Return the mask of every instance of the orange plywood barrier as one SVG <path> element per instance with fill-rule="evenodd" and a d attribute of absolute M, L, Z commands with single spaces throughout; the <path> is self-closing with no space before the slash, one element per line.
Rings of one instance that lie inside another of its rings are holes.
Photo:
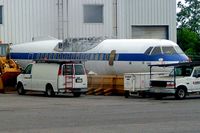
<path fill-rule="evenodd" d="M 90 95 L 94 94 L 95 95 L 106 95 L 104 96 L 111 95 L 123 95 L 124 91 L 124 85 L 123 76 L 109 75 L 88 75 L 88 93 L 86 94 Z"/>
<path fill-rule="evenodd" d="M 95 90 L 101 88 L 102 88 L 103 78 L 101 76 L 93 75 L 91 76 L 90 74 L 88 77 L 88 92 L 87 93 L 88 95 L 95 94 Z"/>

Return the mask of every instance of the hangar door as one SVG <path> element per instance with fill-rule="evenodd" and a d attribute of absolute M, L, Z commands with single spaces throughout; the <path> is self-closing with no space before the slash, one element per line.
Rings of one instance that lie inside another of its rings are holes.
<path fill-rule="evenodd" d="M 168 34 L 168 26 L 132 26 L 132 38 L 135 39 L 169 39 Z"/>

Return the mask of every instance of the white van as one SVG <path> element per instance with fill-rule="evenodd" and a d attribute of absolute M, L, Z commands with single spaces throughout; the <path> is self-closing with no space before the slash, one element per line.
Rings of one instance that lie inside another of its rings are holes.
<path fill-rule="evenodd" d="M 82 94 L 80 93 L 85 93 L 87 90 L 87 77 L 85 69 L 83 65 L 83 64 L 72 63 L 62 62 L 53 62 L 49 63 L 32 63 L 28 65 L 22 73 L 17 78 L 17 88 L 18 94 L 22 95 L 26 93 L 26 91 L 40 91 L 45 92 L 46 96 L 54 96 L 55 94 L 64 93 L 73 93 L 74 97 L 78 97 Z"/>

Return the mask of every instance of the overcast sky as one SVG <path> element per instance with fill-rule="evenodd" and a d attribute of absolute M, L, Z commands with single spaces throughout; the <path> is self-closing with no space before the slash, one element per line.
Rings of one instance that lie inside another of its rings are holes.
<path fill-rule="evenodd" d="M 177 1 L 177 3 L 180 1 L 183 3 L 185 0 L 175 0 Z M 177 12 L 179 12 L 181 10 L 177 8 Z"/>
<path fill-rule="evenodd" d="M 177 2 L 180 1 L 184 2 L 186 0 L 176 0 Z"/>

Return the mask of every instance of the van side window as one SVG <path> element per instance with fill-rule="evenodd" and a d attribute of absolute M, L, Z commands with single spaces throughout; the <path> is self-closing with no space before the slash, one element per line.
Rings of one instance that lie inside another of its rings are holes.
<path fill-rule="evenodd" d="M 73 75 L 73 65 L 71 64 L 69 65 L 63 65 L 63 75 Z"/>
<path fill-rule="evenodd" d="M 84 75 L 84 70 L 82 65 L 75 65 L 75 75 Z"/>
<path fill-rule="evenodd" d="M 32 66 L 32 64 L 30 64 L 25 68 L 24 73 L 25 74 L 31 74 Z"/>

